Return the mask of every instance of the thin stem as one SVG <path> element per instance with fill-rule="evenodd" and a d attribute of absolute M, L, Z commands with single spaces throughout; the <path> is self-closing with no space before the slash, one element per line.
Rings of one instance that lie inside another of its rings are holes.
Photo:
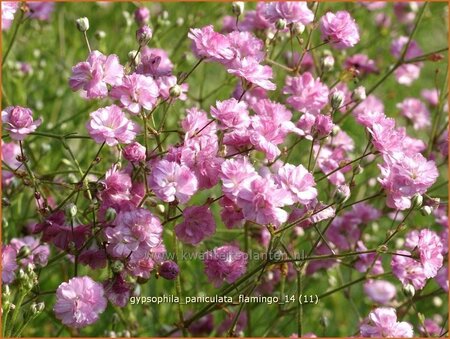
<path fill-rule="evenodd" d="M 14 30 L 13 35 L 9 44 L 3 57 L 2 62 L 2 66 L 4 65 L 9 54 L 15 41 L 20 27 L 23 22 L 24 12 L 21 8 L 20 13 L 20 15 Z"/>

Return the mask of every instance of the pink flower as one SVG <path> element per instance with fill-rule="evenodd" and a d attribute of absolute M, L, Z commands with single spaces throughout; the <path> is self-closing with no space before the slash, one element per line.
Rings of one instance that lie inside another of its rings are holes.
<path fill-rule="evenodd" d="M 247 104 L 244 102 L 238 102 L 236 99 L 232 98 L 224 101 L 216 101 L 216 107 L 212 106 L 211 109 L 211 115 L 218 120 L 220 124 L 219 127 L 223 129 L 232 128 L 246 128 L 249 126 L 250 122 L 249 114 L 247 108 Z"/>
<path fill-rule="evenodd" d="M 329 92 L 328 87 L 321 82 L 318 77 L 315 81 L 311 73 L 307 72 L 295 77 L 286 77 L 286 85 L 283 89 L 283 93 L 290 95 L 286 101 L 289 104 L 297 110 L 314 114 L 318 114 L 323 107 L 328 103 L 328 98 Z"/>
<path fill-rule="evenodd" d="M 75 328 L 81 328 L 94 323 L 98 320 L 100 314 L 105 310 L 107 303 L 102 285 L 96 282 L 86 275 L 82 277 L 75 277 L 66 282 L 62 283 L 58 288 L 56 292 L 56 303 L 53 309 L 57 318 L 61 320 L 64 325 Z"/>
<path fill-rule="evenodd" d="M 347 11 L 337 11 L 336 13 L 328 12 L 320 19 L 320 27 L 322 35 L 322 40 L 330 42 L 333 47 L 341 49 L 352 47 L 358 43 L 360 39 L 358 27 L 355 21 Z"/>
<path fill-rule="evenodd" d="M 121 106 L 127 109 L 132 114 L 139 114 L 142 109 L 151 110 L 156 103 L 159 95 L 159 89 L 154 80 L 150 77 L 138 74 L 131 74 L 124 77 L 121 85 L 113 87 L 111 91 L 110 96 L 120 101 Z"/>
<path fill-rule="evenodd" d="M 81 89 L 86 91 L 87 98 L 91 99 L 104 97 L 108 95 L 108 90 L 107 85 L 115 86 L 120 85 L 124 74 L 123 66 L 120 65 L 118 57 L 115 55 L 106 56 L 98 51 L 94 51 L 89 54 L 87 61 L 79 63 L 72 68 L 72 75 L 69 80 L 69 84 L 73 91 L 77 91 Z"/>
<path fill-rule="evenodd" d="M 214 187 L 218 182 L 221 163 L 223 162 L 223 158 L 217 156 L 219 151 L 218 148 L 218 141 L 216 135 L 201 135 L 194 138 L 185 140 L 185 145 L 181 148 L 180 161 L 181 164 L 188 167 L 192 171 L 193 171 L 198 180 L 198 185 L 199 189 Z"/>
<path fill-rule="evenodd" d="M 31 109 L 18 106 L 10 106 L 2 110 L 2 121 L 6 130 L 8 131 L 11 138 L 18 141 L 22 140 L 29 134 L 35 131 L 36 129 L 42 122 L 40 118 L 37 120 L 33 121 L 32 113 Z"/>
<path fill-rule="evenodd" d="M 290 192 L 293 201 L 303 204 L 308 204 L 312 202 L 317 196 L 317 189 L 314 187 L 315 183 L 313 175 L 306 170 L 302 165 L 297 166 L 297 167 L 291 164 L 286 164 L 278 170 L 278 174 L 275 177 L 276 182 L 284 189 Z"/>
<path fill-rule="evenodd" d="M 396 290 L 395 286 L 391 283 L 385 280 L 369 280 L 364 283 L 364 292 L 370 299 L 379 304 L 385 305 L 392 299 L 396 296 Z"/>
<path fill-rule="evenodd" d="M 411 85 L 413 81 L 418 79 L 420 75 L 421 67 L 416 64 L 404 64 L 400 66 L 393 72 L 398 83 L 404 85 L 409 86 Z"/>
<path fill-rule="evenodd" d="M 7 245 L 2 247 L 2 282 L 5 284 L 10 284 L 14 281 L 15 277 L 15 271 L 17 270 L 18 266 L 16 260 L 17 251 L 15 250 L 13 246 L 9 245 Z"/>
<path fill-rule="evenodd" d="M 234 58 L 234 53 L 230 48 L 230 44 L 227 38 L 223 35 L 214 31 L 213 25 L 209 25 L 202 28 L 191 28 L 188 34 L 188 38 L 192 40 L 193 42 L 192 48 L 195 55 L 199 58 L 206 58 L 213 61 L 224 62 L 228 61 Z"/>
<path fill-rule="evenodd" d="M 249 188 L 251 182 L 257 175 L 257 174 L 253 166 L 249 162 L 248 158 L 245 157 L 241 159 L 229 159 L 224 161 L 221 166 L 220 177 L 222 181 L 222 192 L 232 199 L 236 198 L 240 190 L 244 188 Z"/>
<path fill-rule="evenodd" d="M 307 7 L 307 2 L 299 1 L 287 1 L 285 2 L 271 2 L 267 4 L 266 13 L 266 17 L 270 23 L 275 24 L 277 20 L 282 19 L 286 20 L 286 24 L 300 23 L 306 25 L 312 22 L 314 18 L 314 13 Z"/>
<path fill-rule="evenodd" d="M 273 78 L 272 68 L 266 65 L 261 65 L 258 61 L 251 57 L 235 60 L 228 70 L 228 73 L 235 75 L 243 79 L 245 83 L 244 87 L 248 88 L 251 85 L 255 85 L 267 90 L 276 90 L 276 85 L 269 80 Z"/>
<path fill-rule="evenodd" d="M 149 185 L 157 196 L 159 198 L 166 202 L 171 202 L 176 199 L 181 203 L 185 204 L 198 189 L 198 181 L 196 177 L 188 167 L 179 164 L 175 162 L 165 160 L 161 160 L 153 166 L 152 171 L 149 177 Z"/>
<path fill-rule="evenodd" d="M 117 216 L 114 222 L 115 226 L 106 228 L 104 233 L 107 241 L 106 249 L 109 254 L 117 258 L 126 258 L 130 256 L 134 260 L 143 258 L 147 256 L 150 249 L 158 246 L 162 241 L 162 227 L 160 221 L 148 210 L 141 208 L 133 210 L 120 212 Z"/>
<path fill-rule="evenodd" d="M 120 171 L 116 165 L 114 165 L 105 173 L 105 179 L 100 182 L 104 185 L 104 188 L 100 191 L 99 196 L 101 200 L 106 207 L 114 207 L 118 209 L 122 205 L 124 201 L 128 201 L 130 198 L 130 190 L 132 186 L 131 177 L 126 172 Z"/>
<path fill-rule="evenodd" d="M 423 323 L 419 328 L 420 333 L 425 337 L 431 336 L 434 337 L 439 337 L 445 330 L 437 323 L 434 320 L 430 319 L 425 319 Z"/>
<path fill-rule="evenodd" d="M 423 265 L 422 267 L 421 263 L 410 257 L 411 253 L 407 251 L 403 250 L 399 250 L 395 252 L 401 255 L 392 255 L 391 265 L 393 274 L 399 279 L 401 283 L 405 286 L 409 284 L 413 285 L 416 290 L 422 289 L 425 285 L 427 278 L 424 272 Z"/>
<path fill-rule="evenodd" d="M 3 162 L 13 170 L 18 169 L 22 164 L 17 159 L 18 156 L 21 155 L 20 146 L 14 142 L 8 143 L 1 141 L 1 149 L 2 155 L 1 157 Z M 9 185 L 14 178 L 14 174 L 12 172 L 2 168 L 2 183 L 5 185 Z"/>
<path fill-rule="evenodd" d="M 142 162 L 146 160 L 146 148 L 142 145 L 137 142 L 133 142 L 125 147 L 123 151 L 124 158 L 131 162 Z"/>
<path fill-rule="evenodd" d="M 144 46 L 141 50 L 140 62 L 137 67 L 136 72 L 143 75 L 158 77 L 171 75 L 173 67 L 173 65 L 168 56 L 167 52 L 163 49 L 151 48 Z"/>
<path fill-rule="evenodd" d="M 91 137 L 98 143 L 105 143 L 110 146 L 114 146 L 120 143 L 128 144 L 132 142 L 135 138 L 138 130 L 138 126 L 128 119 L 126 117 L 123 111 L 117 105 L 111 105 L 97 110 L 89 114 L 91 118 L 86 127 Z"/>
<path fill-rule="evenodd" d="M 17 10 L 19 6 L 19 2 L 15 1 L 2 1 L 1 4 L 2 29 L 3 30 L 8 30 L 11 26 L 14 19 L 14 15 Z"/>
<path fill-rule="evenodd" d="M 121 274 L 116 274 L 113 278 L 106 280 L 103 284 L 104 291 L 105 295 L 110 302 L 115 305 L 121 307 L 125 307 L 128 303 L 131 293 L 131 286 L 123 278 Z"/>
<path fill-rule="evenodd" d="M 430 113 L 425 105 L 419 99 L 413 98 L 407 98 L 395 106 L 400 110 L 401 114 L 409 119 L 413 122 L 413 127 L 417 130 L 431 125 L 430 118 Z"/>
<path fill-rule="evenodd" d="M 403 141 L 406 135 L 405 129 L 401 128 L 396 128 L 395 120 L 391 118 L 387 118 L 383 113 L 382 115 L 374 114 L 374 121 L 369 120 L 372 125 L 367 129 L 372 136 L 372 142 L 376 149 L 382 153 L 387 154 L 391 154 L 394 152 L 401 152 L 404 150 L 403 145 Z"/>
<path fill-rule="evenodd" d="M 425 89 L 421 91 L 421 96 L 432 106 L 437 106 L 439 102 L 439 96 L 440 94 L 438 90 L 436 89 Z"/>
<path fill-rule="evenodd" d="M 27 5 L 30 10 L 30 18 L 31 18 L 43 21 L 48 21 L 50 18 L 50 16 L 54 10 L 55 3 L 49 2 L 27 2 Z"/>
<path fill-rule="evenodd" d="M 346 59 L 344 64 L 347 69 L 352 68 L 359 72 L 363 75 L 366 75 L 372 73 L 378 73 L 378 69 L 376 65 L 374 60 L 370 59 L 367 55 L 363 54 L 354 54 Z"/>
<path fill-rule="evenodd" d="M 244 252 L 240 251 L 238 247 L 231 245 L 225 245 L 220 247 L 215 248 L 211 251 L 206 252 L 204 258 L 205 272 L 208 277 L 208 280 L 217 288 L 221 286 L 225 281 L 231 284 L 234 282 L 246 272 L 247 260 L 248 262 L 247 256 Z"/>
<path fill-rule="evenodd" d="M 256 37 L 253 33 L 245 32 L 234 31 L 226 35 L 226 37 L 229 41 L 231 50 L 235 53 L 235 58 L 239 59 L 246 58 L 253 58 L 260 63 L 264 58 L 265 54 L 264 49 L 264 42 Z M 228 62 L 225 62 L 225 65 L 228 65 Z"/>
<path fill-rule="evenodd" d="M 413 327 L 409 323 L 405 322 L 398 322 L 396 312 L 394 308 L 377 308 L 371 312 L 360 327 L 361 336 L 366 337 L 413 337 Z"/>
<path fill-rule="evenodd" d="M 148 24 L 150 17 L 150 12 L 148 8 L 146 7 L 140 7 L 136 9 L 134 13 L 135 22 L 136 22 L 138 26 L 142 26 Z"/>
<path fill-rule="evenodd" d="M 436 276 L 435 275 L 435 279 L 438 284 L 444 291 L 448 293 L 449 288 L 448 273 L 448 268 L 447 266 L 443 266 L 438 272 Z"/>
<path fill-rule="evenodd" d="M 177 85 L 177 78 L 174 76 L 161 76 L 156 79 L 156 82 L 159 88 L 159 93 L 160 97 L 164 100 L 166 100 L 170 98 L 174 99 L 175 98 L 170 96 L 170 90 L 173 86 Z M 189 89 L 189 85 L 186 83 L 184 83 L 179 86 L 181 91 L 180 90 L 180 95 L 176 98 L 183 101 L 185 101 L 187 98 L 186 92 L 187 93 Z"/>
<path fill-rule="evenodd" d="M 183 211 L 183 215 L 184 221 L 176 226 L 174 230 L 176 235 L 182 242 L 193 245 L 197 245 L 206 238 L 212 236 L 216 230 L 216 226 L 214 218 L 208 206 L 188 206 Z"/>
<path fill-rule="evenodd" d="M 357 122 L 368 128 L 372 128 L 373 124 L 378 123 L 382 123 L 386 117 L 384 113 L 384 106 L 383 102 L 374 95 L 371 94 L 354 109 L 353 113 Z"/>
<path fill-rule="evenodd" d="M 229 229 L 242 227 L 245 221 L 244 216 L 241 209 L 235 204 L 233 200 L 232 200 L 225 195 L 219 202 L 222 208 L 221 211 L 221 219 L 227 228 Z"/>
<path fill-rule="evenodd" d="M 295 129 L 294 125 L 290 120 L 292 117 L 292 113 L 283 105 L 266 99 L 264 100 L 260 100 L 253 108 L 257 114 L 251 117 L 250 141 L 256 149 L 265 153 L 268 160 L 272 161 L 281 153 L 277 146 L 278 145 L 283 143 L 285 138 L 289 132 Z"/>
<path fill-rule="evenodd" d="M 43 243 L 38 239 L 32 236 L 26 236 L 21 238 L 15 238 L 11 239 L 10 245 L 16 250 L 16 253 L 19 253 L 20 249 L 25 246 L 30 249 L 30 252 L 27 256 L 23 257 L 20 261 L 21 266 L 26 267 L 29 263 L 39 267 L 43 267 L 47 265 L 48 258 L 50 254 L 50 249 L 47 244 Z"/>
<path fill-rule="evenodd" d="M 397 157 L 385 157 L 386 164 L 379 165 L 381 172 L 381 176 L 378 180 L 386 191 L 387 195 L 387 206 L 402 210 L 409 208 L 411 205 L 411 198 L 417 193 L 422 194 L 426 192 L 428 188 L 432 186 L 438 177 L 438 172 L 434 161 L 429 161 L 419 153 L 408 156 L 401 152 Z"/>
<path fill-rule="evenodd" d="M 370 268 L 371 268 L 369 273 L 374 274 L 380 274 L 384 272 L 384 271 L 380 257 L 377 258 L 377 253 L 366 253 L 358 255 L 358 259 L 355 263 L 355 268 L 360 272 L 364 273 Z M 357 241 L 357 246 L 358 252 L 363 252 L 368 250 L 362 241 Z"/>
<path fill-rule="evenodd" d="M 443 245 L 438 235 L 434 232 L 428 229 L 422 229 L 418 235 L 418 240 L 416 245 L 419 253 L 420 259 L 421 265 L 422 263 L 424 273 L 427 278 L 431 278 L 436 276 L 438 271 L 443 265 Z"/>
<path fill-rule="evenodd" d="M 249 188 L 244 188 L 239 191 L 236 204 L 241 208 L 245 218 L 247 219 L 263 225 L 271 224 L 278 226 L 286 221 L 288 217 L 288 213 L 280 207 L 293 204 L 291 196 L 287 190 L 278 188 L 270 178 L 255 177 L 251 183 Z"/>

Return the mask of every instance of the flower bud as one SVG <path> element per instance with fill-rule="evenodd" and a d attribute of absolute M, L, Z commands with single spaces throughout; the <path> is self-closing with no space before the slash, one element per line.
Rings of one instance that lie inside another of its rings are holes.
<path fill-rule="evenodd" d="M 430 214 L 434 211 L 433 210 L 430 206 L 424 206 L 420 208 L 420 212 L 423 216 L 427 216 L 432 215 Z"/>
<path fill-rule="evenodd" d="M 139 64 L 141 60 L 141 53 L 136 50 L 133 50 L 128 53 L 128 60 L 130 64 L 134 64 L 135 65 Z"/>
<path fill-rule="evenodd" d="M 423 196 L 420 194 L 416 193 L 413 197 L 412 200 L 413 206 L 418 209 L 422 206 L 423 202 Z"/>
<path fill-rule="evenodd" d="M 284 30 L 286 28 L 287 24 L 286 20 L 284 19 L 278 19 L 275 24 L 276 29 L 279 30 Z"/>
<path fill-rule="evenodd" d="M 292 29 L 293 34 L 297 35 L 301 35 L 304 31 L 305 30 L 305 26 L 302 23 L 298 22 L 293 24 Z"/>
<path fill-rule="evenodd" d="M 376 250 L 378 254 L 379 253 L 386 253 L 388 249 L 389 248 L 385 245 L 381 245 L 379 246 L 378 246 Z"/>
<path fill-rule="evenodd" d="M 97 31 L 96 31 L 94 35 L 97 40 L 103 40 L 106 36 L 106 32 L 101 30 Z"/>
<path fill-rule="evenodd" d="M 163 262 L 159 267 L 158 272 L 160 276 L 168 280 L 172 280 L 176 278 L 178 276 L 179 272 L 179 268 L 177 264 L 173 261 L 168 260 L 168 261 Z"/>
<path fill-rule="evenodd" d="M 177 84 L 176 84 L 169 89 L 169 93 L 171 97 L 176 98 L 180 96 L 182 91 L 180 86 Z"/>
<path fill-rule="evenodd" d="M 356 101 L 362 101 L 366 99 L 366 94 L 365 87 L 363 86 L 359 86 L 353 91 L 352 95 L 352 99 Z"/>
<path fill-rule="evenodd" d="M 162 204 L 158 204 L 156 207 L 156 208 L 161 214 L 165 212 L 165 206 Z"/>
<path fill-rule="evenodd" d="M 319 320 L 320 325 L 325 328 L 327 328 L 329 325 L 329 319 L 326 315 L 322 315 Z"/>
<path fill-rule="evenodd" d="M 152 30 L 149 26 L 145 25 L 144 25 L 136 31 L 136 39 L 138 43 L 141 47 L 147 45 L 147 44 L 150 40 L 152 37 Z"/>
<path fill-rule="evenodd" d="M 69 203 L 66 207 L 66 213 L 69 214 L 73 219 L 77 214 L 77 206 L 73 203 Z"/>
<path fill-rule="evenodd" d="M 330 54 L 326 55 L 321 59 L 321 65 L 323 70 L 326 71 L 330 71 L 333 69 L 335 62 L 334 57 Z"/>
<path fill-rule="evenodd" d="M 113 273 L 118 273 L 122 272 L 124 268 L 124 264 L 120 261 L 119 260 L 115 260 L 111 265 L 111 269 Z"/>
<path fill-rule="evenodd" d="M 4 283 L 3 291 L 2 295 L 3 299 L 8 299 L 11 294 L 11 291 L 9 285 L 5 285 Z"/>
<path fill-rule="evenodd" d="M 413 285 L 412 284 L 408 284 L 404 286 L 403 287 L 403 291 L 404 295 L 410 298 L 414 297 L 415 293 L 415 289 Z"/>
<path fill-rule="evenodd" d="M 27 246 L 25 245 L 21 247 L 17 255 L 18 258 L 24 258 L 28 257 L 31 252 L 31 249 Z"/>
<path fill-rule="evenodd" d="M 349 199 L 351 194 L 350 189 L 348 185 L 341 185 L 337 187 L 334 197 L 334 199 L 337 204 L 339 204 L 343 203 Z"/>
<path fill-rule="evenodd" d="M 140 26 L 140 27 L 145 25 L 148 24 L 150 17 L 150 12 L 148 8 L 144 7 L 139 7 L 141 8 L 136 9 L 134 13 L 134 18 L 137 25 Z"/>
<path fill-rule="evenodd" d="M 107 222 L 111 222 L 116 219 L 117 213 L 115 209 L 110 207 L 110 208 L 107 209 L 105 215 L 105 219 Z"/>
<path fill-rule="evenodd" d="M 232 2 L 232 11 L 235 16 L 239 16 L 244 12 L 245 4 L 244 2 L 240 1 L 235 1 L 237 2 Z"/>
<path fill-rule="evenodd" d="M 336 110 L 341 107 L 343 103 L 345 98 L 345 94 L 341 91 L 336 91 L 332 94 L 331 99 L 331 105 L 334 110 Z"/>
<path fill-rule="evenodd" d="M 86 32 L 89 28 L 89 22 L 88 18 L 84 17 L 83 17 L 76 19 L 76 23 L 77 29 L 81 32 Z"/>

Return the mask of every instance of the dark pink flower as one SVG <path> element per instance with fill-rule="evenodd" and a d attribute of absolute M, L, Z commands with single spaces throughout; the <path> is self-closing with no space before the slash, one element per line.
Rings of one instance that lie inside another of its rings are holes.
<path fill-rule="evenodd" d="M 142 74 L 149 76 L 153 76 L 157 78 L 163 76 L 170 76 L 172 72 L 173 65 L 168 56 L 167 52 L 163 49 L 151 48 L 145 46 L 141 49 L 140 56 L 140 62 L 137 67 L 136 72 Z"/>
<path fill-rule="evenodd" d="M 138 26 L 142 26 L 148 24 L 150 19 L 150 12 L 148 8 L 146 7 L 140 7 L 136 9 L 134 13 L 135 22 L 136 22 Z"/>
<path fill-rule="evenodd" d="M 372 73 L 378 73 L 378 69 L 376 65 L 374 60 L 370 59 L 367 55 L 363 54 L 354 54 L 346 59 L 344 64 L 347 69 L 352 68 L 353 68 L 358 71 L 363 75 L 366 75 Z"/>
<path fill-rule="evenodd" d="M 213 216 L 208 206 L 188 206 L 183 211 L 183 215 L 184 221 L 176 226 L 174 230 L 176 235 L 182 242 L 193 245 L 197 245 L 206 238 L 212 236 L 216 230 L 216 224 Z"/>
<path fill-rule="evenodd" d="M 13 170 L 17 170 L 22 164 L 16 159 L 21 153 L 20 146 L 16 143 L 12 142 L 8 143 L 1 141 L 1 152 L 2 156 L 1 157 L 3 162 Z M 14 178 L 14 174 L 6 169 L 2 169 L 2 183 L 5 185 L 9 185 Z"/>
<path fill-rule="evenodd" d="M 131 288 L 130 284 L 126 282 L 123 278 L 121 274 L 116 274 L 113 278 L 106 280 L 103 284 L 104 291 L 105 295 L 110 302 L 114 305 L 121 307 L 125 307 L 128 303 L 131 293 Z"/>
<path fill-rule="evenodd" d="M 142 162 L 146 160 L 146 148 L 142 145 L 137 142 L 133 142 L 125 147 L 123 150 L 123 154 L 125 159 L 132 162 Z"/>
<path fill-rule="evenodd" d="M 29 13 L 30 18 L 37 19 L 37 20 L 46 21 L 50 20 L 50 16 L 53 12 L 54 11 L 55 3 L 51 2 L 27 2 L 27 5 L 30 11 L 30 15 Z"/>
<path fill-rule="evenodd" d="M 225 245 L 220 247 L 215 248 L 211 251 L 206 252 L 204 258 L 205 272 L 210 282 L 213 283 L 216 288 L 220 287 L 225 281 L 230 284 L 234 282 L 246 272 L 247 262 L 248 261 L 247 256 L 244 252 L 240 251 L 238 247 L 231 245 Z"/>

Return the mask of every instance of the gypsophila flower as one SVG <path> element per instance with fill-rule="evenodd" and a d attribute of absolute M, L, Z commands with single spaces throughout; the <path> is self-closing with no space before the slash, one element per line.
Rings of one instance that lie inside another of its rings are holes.
<path fill-rule="evenodd" d="M 191 206 L 184 209 L 183 214 L 184 221 L 181 223 L 175 226 L 175 233 L 182 242 L 193 245 L 197 245 L 203 240 L 215 234 L 216 226 L 214 219 L 208 206 Z"/>
<path fill-rule="evenodd" d="M 31 109 L 18 106 L 10 106 L 2 110 L 2 121 L 11 138 L 15 140 L 21 141 L 29 134 L 35 131 L 37 127 L 41 125 L 42 119 L 33 120 Z"/>
<path fill-rule="evenodd" d="M 405 322 L 398 322 L 396 312 L 394 308 L 377 308 L 371 312 L 360 327 L 361 336 L 368 337 L 413 337 L 413 328 L 409 323 Z"/>
<path fill-rule="evenodd" d="M 96 282 L 89 277 L 85 276 L 73 278 L 67 282 L 62 283 L 58 288 L 56 292 L 56 303 L 53 309 L 57 318 L 61 320 L 64 325 L 75 328 L 81 328 L 94 323 L 98 320 L 100 314 L 105 310 L 107 303 L 102 285 Z"/>
<path fill-rule="evenodd" d="M 89 134 L 97 143 L 101 143 L 105 142 L 108 146 L 114 146 L 119 143 L 123 143 L 127 144 L 132 142 L 135 138 L 136 134 L 138 130 L 138 126 L 128 119 L 120 108 L 114 104 L 97 110 L 90 114 L 91 120 L 87 123 L 86 127 L 88 130 Z"/>
<path fill-rule="evenodd" d="M 360 39 L 358 26 L 355 21 L 347 11 L 339 11 L 335 13 L 328 12 L 320 19 L 320 27 L 322 34 L 322 39 L 329 42 L 333 46 L 336 48 L 341 49 L 352 47 L 358 43 Z"/>
<path fill-rule="evenodd" d="M 213 250 L 206 253 L 204 258 L 205 272 L 208 277 L 208 280 L 216 287 L 220 287 L 225 281 L 230 284 L 234 282 L 245 273 L 247 264 L 247 255 L 241 251 L 236 247 L 232 245 L 225 245 L 223 246 L 214 248 Z"/>

